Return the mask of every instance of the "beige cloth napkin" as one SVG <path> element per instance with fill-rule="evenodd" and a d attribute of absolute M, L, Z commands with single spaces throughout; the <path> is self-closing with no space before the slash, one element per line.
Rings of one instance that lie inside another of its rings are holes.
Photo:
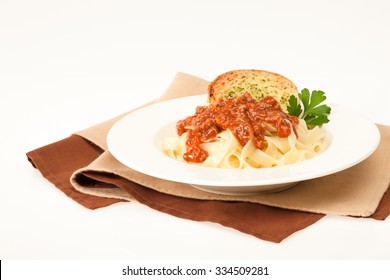
<path fill-rule="evenodd" d="M 107 133 L 113 124 L 127 114 L 127 112 L 113 119 L 76 133 L 101 147 L 105 152 L 93 162 L 84 168 L 78 170 L 72 175 L 71 183 L 78 191 L 97 196 L 132 200 L 128 193 L 118 188 L 92 188 L 83 186 L 77 178 L 82 172 L 99 171 L 115 174 L 142 185 L 160 192 L 183 197 L 205 200 L 240 201 L 257 203 L 289 209 L 301 210 L 315 213 L 358 216 L 366 217 L 372 215 L 375 211 L 390 182 L 390 127 L 378 124 L 381 134 L 381 142 L 375 153 L 366 160 L 357 165 L 342 172 L 319 178 L 302 182 L 290 189 L 277 193 L 267 193 L 254 196 L 231 196 L 215 194 L 204 192 L 185 184 L 172 182 L 148 176 L 127 168 L 115 159 L 107 149 L 106 140 Z M 194 76 L 178 72 L 173 81 L 165 93 L 156 102 L 174 98 L 205 93 L 209 82 Z"/>

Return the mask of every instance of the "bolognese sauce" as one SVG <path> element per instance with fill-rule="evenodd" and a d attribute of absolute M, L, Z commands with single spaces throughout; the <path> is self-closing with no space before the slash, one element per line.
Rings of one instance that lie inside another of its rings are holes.
<path fill-rule="evenodd" d="M 299 122 L 297 117 L 291 116 L 284 112 L 279 103 L 272 96 L 267 96 L 260 100 L 254 99 L 248 92 L 236 98 L 220 99 L 205 106 L 197 106 L 195 114 L 177 122 L 176 128 L 179 135 L 188 132 L 188 137 L 186 143 L 186 152 L 183 157 L 188 162 L 200 163 L 206 160 L 208 153 L 201 148 L 201 144 L 217 137 L 218 133 L 228 128 L 243 147 L 251 139 L 257 149 L 264 149 L 265 132 L 268 130 L 269 126 L 273 127 L 278 136 L 284 138 L 289 136 L 292 132 L 296 133 L 295 127 Z"/>

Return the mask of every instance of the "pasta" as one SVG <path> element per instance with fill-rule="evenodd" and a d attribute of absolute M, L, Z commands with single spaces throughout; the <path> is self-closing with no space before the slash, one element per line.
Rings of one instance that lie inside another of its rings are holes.
<path fill-rule="evenodd" d="M 266 148 L 262 150 L 255 147 L 252 140 L 249 140 L 243 147 L 238 141 L 230 130 L 225 130 L 221 132 L 212 140 L 200 145 L 208 154 L 206 160 L 198 164 L 205 167 L 242 169 L 249 168 L 263 168 L 279 166 L 291 164 L 306 160 L 311 158 L 325 149 L 326 145 L 324 140 L 326 135 L 322 128 L 316 127 L 310 130 L 306 128 L 306 123 L 300 119 L 298 125 L 296 126 L 299 137 L 292 133 L 287 138 L 282 138 L 276 135 L 265 136 Z M 164 140 L 163 147 L 163 152 L 170 157 L 183 162 L 186 162 L 183 157 L 186 151 L 186 144 L 188 133 L 184 133 L 179 137 L 169 137 Z"/>
<path fill-rule="evenodd" d="M 233 168 L 237 169 L 252 168 L 265 168 L 286 165 L 306 160 L 314 156 L 325 148 L 324 141 L 326 135 L 322 129 L 318 127 L 308 129 L 304 120 L 289 115 L 283 111 L 279 103 L 272 97 L 268 96 L 259 101 L 255 100 L 248 94 L 244 94 L 240 97 L 216 101 L 207 106 L 198 106 L 194 115 L 178 121 L 176 126 L 179 137 L 171 137 L 164 139 L 163 152 L 167 155 L 177 160 L 214 168 Z"/>

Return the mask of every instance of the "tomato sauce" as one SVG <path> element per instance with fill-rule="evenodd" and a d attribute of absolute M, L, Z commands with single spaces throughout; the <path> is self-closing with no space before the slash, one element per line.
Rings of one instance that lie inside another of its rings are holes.
<path fill-rule="evenodd" d="M 258 149 L 264 149 L 264 135 L 270 124 L 275 129 L 279 137 L 287 137 L 292 133 L 291 127 L 296 134 L 295 126 L 298 124 L 298 118 L 285 113 L 278 102 L 272 96 L 267 96 L 260 100 L 255 100 L 248 92 L 237 98 L 221 99 L 209 104 L 208 106 L 197 106 L 195 114 L 177 122 L 176 128 L 179 136 L 188 131 L 188 138 L 186 142 L 187 151 L 184 155 L 184 159 L 188 162 L 200 163 L 204 161 L 208 156 L 207 152 L 201 149 L 200 144 L 217 137 L 217 134 L 224 130 L 229 129 L 243 147 L 250 139 Z"/>

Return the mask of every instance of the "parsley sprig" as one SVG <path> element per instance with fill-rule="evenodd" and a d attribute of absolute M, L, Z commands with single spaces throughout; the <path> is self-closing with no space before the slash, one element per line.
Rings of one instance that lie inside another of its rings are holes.
<path fill-rule="evenodd" d="M 299 117 L 305 120 L 306 124 L 309 128 L 316 126 L 320 126 L 325 123 L 329 122 L 328 116 L 331 112 L 331 108 L 324 104 L 320 105 L 326 98 L 324 91 L 315 90 L 311 92 L 305 87 L 298 95 L 300 99 L 299 101 L 295 96 L 290 96 L 289 103 L 287 108 L 289 115 Z M 301 105 L 303 105 L 303 111 Z"/>

